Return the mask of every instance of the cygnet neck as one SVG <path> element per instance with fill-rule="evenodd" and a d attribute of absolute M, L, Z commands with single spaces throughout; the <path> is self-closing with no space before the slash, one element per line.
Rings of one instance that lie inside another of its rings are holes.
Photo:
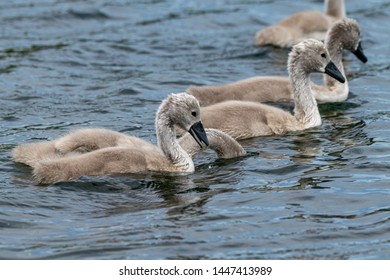
<path fill-rule="evenodd" d="M 293 93 L 295 106 L 294 109 L 294 115 L 298 122 L 302 124 L 304 128 L 309 127 L 319 126 L 321 123 L 321 119 L 318 108 L 317 103 L 312 93 L 310 86 L 310 81 L 309 77 L 310 73 L 300 68 L 299 64 L 297 65 L 298 60 L 293 60 L 293 58 L 290 62 L 289 70 Z"/>
<path fill-rule="evenodd" d="M 346 14 L 344 0 L 326 0 L 325 3 L 325 11 L 327 15 L 332 16 L 339 19 L 346 17 Z"/>
<path fill-rule="evenodd" d="M 191 172 L 195 170 L 193 162 L 189 155 L 185 152 L 179 144 L 176 138 L 176 134 L 174 125 L 173 121 L 169 118 L 169 111 L 166 111 L 166 106 L 161 106 L 159 111 L 157 112 L 156 123 L 156 127 L 157 143 L 160 148 L 164 154 L 174 165 L 182 167 L 185 171 Z"/>
<path fill-rule="evenodd" d="M 342 36 L 337 32 L 331 32 L 335 30 L 330 30 L 328 38 L 326 40 L 325 45 L 328 50 L 330 57 L 332 61 L 336 66 L 345 78 L 345 73 L 342 61 L 342 55 L 344 48 L 343 41 L 343 36 Z M 325 75 L 324 79 L 325 83 L 325 85 L 329 88 L 331 88 L 335 86 L 348 86 L 348 82 L 347 81 L 343 84 L 340 83 L 335 79 L 329 76 L 330 75 Z"/>

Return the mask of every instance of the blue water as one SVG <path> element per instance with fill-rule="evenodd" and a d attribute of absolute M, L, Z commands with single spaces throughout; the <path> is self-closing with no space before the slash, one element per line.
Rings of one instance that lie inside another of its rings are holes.
<path fill-rule="evenodd" d="M 196 172 L 187 176 L 143 175 L 108 177 L 83 177 L 76 181 L 43 187 L 35 185 L 31 178 L 31 168 L 13 163 L 10 152 L 17 144 L 57 138 L 72 129 L 83 127 L 103 127 L 138 136 L 155 143 L 154 114 L 162 99 L 172 92 L 183 92 L 189 85 L 220 84 L 258 75 L 286 75 L 287 50 L 253 47 L 255 31 L 291 13 L 306 9 L 323 9 L 322 1 L 283 1 L 227 0 L 207 1 L 175 0 L 171 1 L 143 0 L 91 1 L 51 0 L 29 1 L 1 1 L 0 11 L 0 258 L 7 259 L 390 259 L 390 93 L 390 53 L 389 48 L 390 4 L 387 0 L 369 1 L 348 0 L 346 4 L 348 15 L 358 20 L 362 30 L 363 46 L 369 61 L 363 65 L 350 54 L 345 55 L 351 94 L 346 102 L 319 106 L 324 123 L 321 127 L 282 136 L 257 138 L 241 142 L 248 153 L 247 157 L 229 160 L 218 160 L 212 152 L 205 152 L 195 160 Z"/>

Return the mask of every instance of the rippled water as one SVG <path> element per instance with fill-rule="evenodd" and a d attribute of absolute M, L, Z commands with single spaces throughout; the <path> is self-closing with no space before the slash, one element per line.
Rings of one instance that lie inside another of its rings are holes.
<path fill-rule="evenodd" d="M 229 160 L 216 160 L 214 153 L 206 152 L 196 159 L 196 173 L 186 176 L 141 175 L 113 177 L 84 177 L 77 181 L 44 187 L 35 186 L 31 179 L 29 168 L 12 162 L 10 151 L 16 144 L 56 138 L 71 129 L 82 127 L 104 127 L 132 134 L 155 142 L 154 115 L 159 103 L 168 93 L 184 91 L 190 84 L 219 84 L 256 75 L 285 75 L 287 51 L 273 48 L 258 49 L 252 46 L 256 30 L 293 12 L 309 8 L 322 9 L 322 1 L 257 1 L 253 0 L 183 1 L 134 0 L 98 1 L 47 0 L 33 1 L 12 0 L 0 2 L 0 99 L 0 258 L 23 259 L 255 259 L 390 259 L 390 121 L 389 105 L 390 71 L 389 30 L 390 4 L 387 0 L 369 1 L 346 0 L 348 15 L 360 21 L 363 43 L 369 62 L 363 65 L 350 54 L 346 55 L 351 94 L 347 102 L 320 106 L 323 123 L 321 127 L 284 136 L 259 138 L 243 141 L 248 157 Z"/>

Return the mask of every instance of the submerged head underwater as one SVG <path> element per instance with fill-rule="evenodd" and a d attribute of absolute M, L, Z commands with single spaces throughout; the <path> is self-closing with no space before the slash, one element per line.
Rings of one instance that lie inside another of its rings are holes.
<path fill-rule="evenodd" d="M 390 259 L 390 116 L 388 35 L 390 6 L 386 1 L 327 0 L 323 1 L 118 1 L 57 1 L 37 0 L 30 3 L 15 1 L 0 4 L 1 41 L 0 48 L 1 101 L 0 120 L 0 259 Z"/>

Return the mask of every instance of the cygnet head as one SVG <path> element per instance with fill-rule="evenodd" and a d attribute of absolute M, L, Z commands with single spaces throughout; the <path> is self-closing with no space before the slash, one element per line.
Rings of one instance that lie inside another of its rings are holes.
<path fill-rule="evenodd" d="M 157 114 L 156 123 L 158 128 L 158 122 L 162 120 L 164 122 L 170 126 L 176 125 L 181 128 L 189 132 L 198 144 L 202 147 L 202 141 L 205 145 L 209 145 L 209 143 L 203 126 L 201 122 L 200 115 L 200 106 L 198 100 L 194 97 L 184 92 L 185 93 L 170 94 L 161 104 Z"/>
<path fill-rule="evenodd" d="M 295 45 L 289 55 L 288 62 L 288 69 L 290 76 L 294 79 L 298 78 L 297 75 L 302 74 L 308 75 L 313 72 L 325 73 L 339 81 L 339 82 L 344 83 L 346 79 L 344 77 L 332 61 L 331 62 L 330 56 L 324 44 L 318 40 L 312 39 L 307 39 Z"/>
<path fill-rule="evenodd" d="M 361 40 L 360 35 L 361 33 L 360 28 L 356 20 L 348 18 L 340 20 L 333 24 L 333 26 L 329 29 L 329 33 L 326 37 L 329 42 L 326 41 L 326 45 L 340 44 L 340 48 L 348 50 L 355 54 L 359 60 L 360 59 L 364 64 L 368 60 L 363 51 L 361 44 Z"/>

